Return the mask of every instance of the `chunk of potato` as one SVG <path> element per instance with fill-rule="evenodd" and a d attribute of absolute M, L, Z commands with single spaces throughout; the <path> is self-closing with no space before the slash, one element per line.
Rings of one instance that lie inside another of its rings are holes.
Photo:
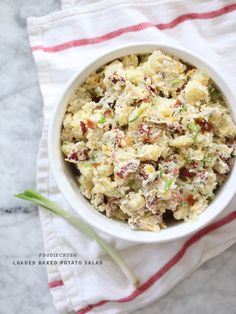
<path fill-rule="evenodd" d="M 170 146 L 178 148 L 182 147 L 191 146 L 193 144 L 193 140 L 190 136 L 186 135 L 181 135 L 183 136 L 180 136 L 176 138 L 170 142 Z"/>

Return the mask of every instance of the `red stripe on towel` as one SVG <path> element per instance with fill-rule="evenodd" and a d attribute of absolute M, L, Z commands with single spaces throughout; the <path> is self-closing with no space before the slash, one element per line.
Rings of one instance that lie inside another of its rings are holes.
<path fill-rule="evenodd" d="M 137 32 L 149 28 L 154 27 L 160 30 L 170 29 L 176 27 L 177 25 L 189 20 L 204 19 L 209 19 L 217 17 L 228 13 L 236 10 L 236 3 L 234 4 L 228 5 L 220 9 L 203 13 L 190 13 L 184 14 L 167 23 L 163 23 L 154 25 L 154 24 L 146 22 L 137 24 L 132 26 L 125 27 L 105 34 L 101 36 L 94 37 L 85 39 L 80 39 L 67 42 L 53 46 L 49 47 L 40 46 L 40 45 L 32 47 L 32 51 L 36 51 L 41 50 L 45 52 L 51 53 L 61 51 L 72 48 L 82 46 L 88 45 L 95 44 L 115 38 L 123 34 L 131 32 Z"/>
<path fill-rule="evenodd" d="M 65 285 L 64 284 L 62 280 L 56 280 L 58 281 L 49 282 L 48 285 L 49 288 L 53 288 L 61 286 Z"/>
<path fill-rule="evenodd" d="M 178 252 L 160 269 L 152 276 L 148 280 L 142 284 L 132 293 L 128 296 L 120 299 L 114 300 L 103 300 L 93 304 L 91 304 L 77 311 L 76 314 L 85 314 L 93 309 L 109 302 L 125 303 L 133 300 L 139 296 L 143 293 L 154 284 L 165 274 L 179 262 L 189 248 L 195 243 L 203 237 L 213 231 L 231 222 L 236 219 L 236 210 L 225 217 L 213 223 L 202 229 L 192 236 L 186 241 Z"/>

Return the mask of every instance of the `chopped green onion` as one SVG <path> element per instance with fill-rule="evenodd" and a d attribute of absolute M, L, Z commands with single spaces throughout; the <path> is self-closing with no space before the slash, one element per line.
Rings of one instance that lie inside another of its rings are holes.
<path fill-rule="evenodd" d="M 199 133 L 200 129 L 195 133 L 195 134 L 193 138 L 193 146 L 197 145 L 196 144 L 197 137 Z"/>
<path fill-rule="evenodd" d="M 189 156 L 188 155 L 185 159 L 185 165 L 192 163 L 191 162 L 191 157 Z"/>
<path fill-rule="evenodd" d="M 92 166 L 92 162 L 87 162 L 83 164 L 83 167 L 87 168 L 91 166 Z"/>
<path fill-rule="evenodd" d="M 199 124 L 198 126 L 194 121 L 192 121 L 188 124 L 188 127 L 191 131 L 195 132 L 199 130 L 200 128 Z"/>
<path fill-rule="evenodd" d="M 204 167 L 207 165 L 205 164 L 210 164 L 211 163 L 211 159 L 207 158 L 203 158 L 202 161 Z"/>
<path fill-rule="evenodd" d="M 178 79 L 176 79 L 172 81 L 172 85 L 178 85 L 181 81 L 181 80 L 177 78 Z"/>
<path fill-rule="evenodd" d="M 191 121 L 188 125 L 188 127 L 191 131 L 195 133 L 193 137 L 193 145 L 197 144 L 196 143 L 196 140 L 199 133 L 201 129 L 199 125 L 198 125 L 193 121 Z"/>
<path fill-rule="evenodd" d="M 82 232 L 87 236 L 96 241 L 99 246 L 107 253 L 120 268 L 133 285 L 137 286 L 139 282 L 127 265 L 124 261 L 109 244 L 105 241 L 91 228 L 85 224 L 78 218 L 73 214 L 67 211 L 66 211 L 55 203 L 36 192 L 31 190 L 27 190 L 22 193 L 15 195 L 17 197 L 25 200 L 30 201 L 37 205 L 47 209 L 51 212 L 61 217 L 66 220 L 72 225 Z"/>
<path fill-rule="evenodd" d="M 85 168 L 92 166 L 94 162 L 95 163 L 96 162 L 95 158 L 93 155 L 89 162 L 85 162 L 83 165 L 83 167 L 87 167 Z"/>
<path fill-rule="evenodd" d="M 100 94 L 102 90 L 100 87 L 96 87 L 95 90 L 96 95 L 101 96 Z"/>
<path fill-rule="evenodd" d="M 104 116 L 102 116 L 98 121 L 97 123 L 102 124 L 104 124 L 106 120 Z"/>
<path fill-rule="evenodd" d="M 163 174 L 163 169 L 161 165 L 159 165 L 160 177 L 161 178 L 163 178 L 164 172 Z"/>
<path fill-rule="evenodd" d="M 172 179 L 168 179 L 165 184 L 164 190 L 165 190 L 166 193 L 170 188 L 173 182 L 173 180 Z"/>
<path fill-rule="evenodd" d="M 129 123 L 135 122 L 143 112 L 145 110 L 141 110 L 138 115 L 133 118 L 134 119 L 129 120 Z"/>
<path fill-rule="evenodd" d="M 163 169 L 160 169 L 160 178 L 163 178 Z"/>

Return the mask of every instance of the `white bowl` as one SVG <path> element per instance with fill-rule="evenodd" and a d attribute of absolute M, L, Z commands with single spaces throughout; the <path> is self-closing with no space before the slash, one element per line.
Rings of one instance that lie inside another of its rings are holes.
<path fill-rule="evenodd" d="M 115 59 L 125 55 L 137 53 L 150 53 L 156 49 L 161 49 L 197 67 L 201 69 L 211 77 L 224 95 L 232 111 L 234 118 L 236 117 L 236 113 L 235 100 L 232 93 L 220 74 L 208 61 L 188 50 L 173 46 L 159 44 L 151 42 L 152 43 L 142 43 L 125 46 L 111 51 L 98 58 L 93 62 L 78 72 L 70 81 L 65 88 L 64 92 L 56 106 L 51 122 L 48 139 L 49 157 L 53 171 L 58 187 L 69 203 L 72 207 L 84 221 L 97 229 L 116 237 L 130 241 L 146 243 L 161 242 L 173 240 L 186 236 L 196 231 L 204 226 L 214 219 L 227 205 L 235 194 L 236 188 L 236 168 L 235 163 L 227 180 L 223 186 L 217 193 L 216 197 L 199 217 L 197 221 L 191 222 L 180 222 L 156 233 L 147 231 L 135 231 L 130 229 L 127 223 L 116 221 L 108 218 L 94 209 L 85 198 L 81 195 L 77 184 L 70 167 L 62 155 L 61 150 L 60 136 L 63 118 L 65 112 L 67 107 L 68 100 L 78 86 L 81 85 L 90 74 L 101 66 Z"/>

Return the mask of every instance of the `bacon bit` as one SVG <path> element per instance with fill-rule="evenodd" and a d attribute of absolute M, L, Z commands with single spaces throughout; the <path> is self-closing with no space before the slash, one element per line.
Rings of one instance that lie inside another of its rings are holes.
<path fill-rule="evenodd" d="M 177 88 L 176 90 L 176 94 L 179 95 L 182 90 L 183 90 L 187 83 L 186 81 L 182 86 Z"/>
<path fill-rule="evenodd" d="M 196 169 L 196 167 L 197 169 L 199 165 L 199 161 L 193 160 L 191 162 L 191 166 Z"/>
<path fill-rule="evenodd" d="M 155 139 L 150 137 L 151 133 L 151 129 L 150 128 L 147 124 L 143 123 L 139 126 L 139 131 L 141 135 L 146 135 L 146 136 L 143 140 L 144 143 L 154 143 L 155 141 Z"/>
<path fill-rule="evenodd" d="M 231 158 L 226 158 L 221 156 L 221 158 L 223 161 L 224 162 L 228 165 L 231 170 L 232 165 L 231 162 Z"/>
<path fill-rule="evenodd" d="M 80 121 L 80 125 L 83 136 L 87 133 L 87 128 L 84 122 L 82 121 Z"/>
<path fill-rule="evenodd" d="M 187 168 L 183 167 L 181 169 L 180 167 L 179 174 L 179 175 L 181 179 L 191 178 L 195 176 L 196 174 L 192 172 L 190 172 Z"/>
<path fill-rule="evenodd" d="M 93 102 L 97 103 L 101 100 L 102 96 L 94 95 L 93 94 L 91 98 Z"/>
<path fill-rule="evenodd" d="M 96 105 L 96 109 L 102 109 L 102 105 L 98 104 Z"/>
<path fill-rule="evenodd" d="M 180 87 L 176 89 L 176 94 L 179 95 L 180 93 L 183 88 L 184 87 L 180 88 Z"/>
<path fill-rule="evenodd" d="M 236 141 L 236 138 L 234 138 L 226 137 L 226 143 L 228 143 L 230 145 L 234 145 Z"/>
<path fill-rule="evenodd" d="M 204 132 L 211 132 L 213 128 L 213 127 L 212 123 L 208 122 L 204 119 L 197 118 L 196 120 L 195 118 L 195 122 L 201 127 L 201 131 Z"/>
<path fill-rule="evenodd" d="M 196 177 L 200 182 L 201 180 L 203 184 L 204 183 L 206 182 L 208 177 L 207 176 L 206 171 L 203 171 L 199 173 L 196 175 Z"/>
<path fill-rule="evenodd" d="M 78 152 L 73 151 L 68 157 L 69 160 L 78 161 L 78 154 L 77 156 Z"/>
<path fill-rule="evenodd" d="M 150 133 L 149 137 L 145 138 L 144 138 L 143 142 L 144 140 L 144 143 L 149 143 L 151 144 L 156 143 L 157 139 L 161 136 L 162 136 L 163 132 L 160 128 L 156 133 L 151 135 Z"/>
<path fill-rule="evenodd" d="M 180 99 L 177 99 L 174 105 L 174 108 L 178 108 L 182 106 L 182 101 L 181 103 Z"/>
<path fill-rule="evenodd" d="M 144 169 L 144 165 L 143 164 L 139 170 L 139 175 L 145 180 L 147 180 L 149 176 L 148 175 L 145 171 Z"/>
<path fill-rule="evenodd" d="M 178 123 L 171 123 L 173 124 L 169 124 L 167 128 L 171 131 L 179 133 L 180 135 L 183 134 L 183 127 Z"/>
<path fill-rule="evenodd" d="M 147 208 L 153 212 L 154 213 L 156 212 L 157 208 L 156 204 L 156 200 L 155 197 L 151 196 L 148 196 L 146 199 L 146 208 Z"/>
<path fill-rule="evenodd" d="M 191 194 L 187 195 L 186 200 L 186 201 L 189 206 L 193 206 L 196 201 L 196 199 L 192 196 L 194 195 Z"/>
<path fill-rule="evenodd" d="M 176 202 L 181 203 L 183 201 L 183 197 L 181 193 L 178 191 L 174 194 L 175 201 L 178 201 Z"/>
<path fill-rule="evenodd" d="M 146 85 L 146 89 L 147 88 L 150 93 L 151 91 L 151 94 L 157 94 L 157 92 L 156 88 L 155 88 L 151 85 Z"/>
<path fill-rule="evenodd" d="M 126 144 L 124 138 L 124 136 L 121 132 L 117 132 L 117 134 L 115 140 L 115 145 L 118 147 L 123 145 L 125 146 Z"/>
<path fill-rule="evenodd" d="M 88 128 L 93 129 L 95 129 L 95 123 L 89 119 L 87 119 L 87 124 Z"/>
<path fill-rule="evenodd" d="M 150 102 L 150 98 L 147 97 L 145 98 L 138 101 L 137 100 L 137 104 L 141 104 L 142 102 L 146 103 Z"/>
<path fill-rule="evenodd" d="M 123 168 L 122 170 L 121 170 L 115 174 L 117 175 L 117 176 L 123 179 L 124 177 L 125 172 Z"/>
<path fill-rule="evenodd" d="M 92 163 L 93 168 L 94 167 L 97 167 L 101 165 L 101 163 L 97 162 L 96 162 Z"/>
<path fill-rule="evenodd" d="M 143 142 L 146 143 L 150 143 L 151 144 L 155 143 L 156 139 L 154 138 L 144 138 Z"/>
<path fill-rule="evenodd" d="M 157 127 L 158 128 L 164 130 L 168 129 L 167 128 L 167 123 L 165 122 L 155 122 L 155 124 Z"/>
<path fill-rule="evenodd" d="M 150 133 L 150 129 L 147 124 L 143 123 L 141 123 L 140 127 L 139 125 L 139 130 L 141 134 L 145 134 L 149 135 Z"/>
<path fill-rule="evenodd" d="M 107 109 L 104 113 L 104 116 L 109 116 L 112 112 L 112 110 L 111 109 Z"/>
<path fill-rule="evenodd" d="M 88 154 L 89 150 L 87 149 L 83 149 L 85 150 L 77 151 L 73 151 L 68 157 L 69 160 L 77 161 L 81 161 L 88 160 L 89 158 Z"/>
<path fill-rule="evenodd" d="M 171 172 L 175 175 L 178 176 L 179 174 L 179 170 L 176 166 L 175 168 L 173 168 Z"/>
<path fill-rule="evenodd" d="M 143 99 L 140 101 L 146 103 L 150 101 L 150 99 L 148 97 Z"/>
<path fill-rule="evenodd" d="M 118 82 L 120 81 L 116 78 L 114 77 L 111 77 L 110 80 L 115 84 Z"/>
<path fill-rule="evenodd" d="M 82 157 L 83 159 L 81 160 L 88 160 L 89 159 L 88 152 L 89 154 L 89 150 L 88 149 L 84 149 L 82 152 Z"/>
<path fill-rule="evenodd" d="M 123 179 L 124 178 L 125 178 L 130 174 L 128 173 L 134 172 L 136 171 L 138 166 L 134 163 L 131 162 L 121 167 L 120 171 L 116 173 L 117 176 Z"/>
<path fill-rule="evenodd" d="M 112 75 L 109 79 L 115 84 L 119 82 L 122 84 L 120 85 L 124 85 L 126 81 L 125 78 L 124 79 L 121 75 L 120 77 L 115 71 L 113 75 L 113 77 Z"/>
<path fill-rule="evenodd" d="M 84 149 L 81 153 L 81 158 L 80 156 L 79 160 L 88 160 L 89 158 L 88 154 L 89 150 L 88 149 Z"/>

